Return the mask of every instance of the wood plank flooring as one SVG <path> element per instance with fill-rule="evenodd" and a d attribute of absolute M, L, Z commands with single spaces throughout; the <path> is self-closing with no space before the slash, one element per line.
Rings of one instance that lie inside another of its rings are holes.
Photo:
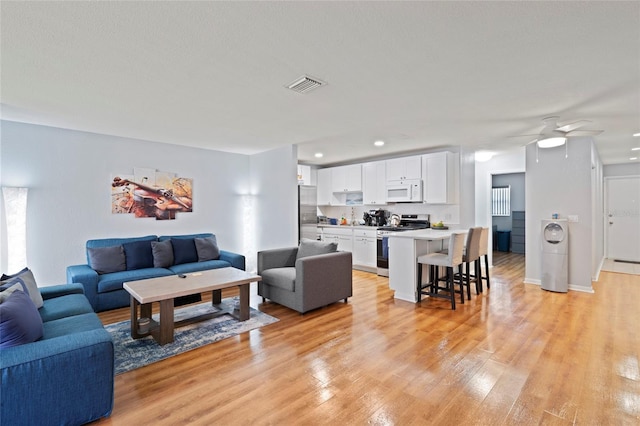
<path fill-rule="evenodd" d="M 524 284 L 524 256 L 495 252 L 491 289 L 451 311 L 447 300 L 423 300 L 420 305 L 394 300 L 386 278 L 354 270 L 354 295 L 346 305 L 342 302 L 302 315 L 270 302 L 263 304 L 252 288 L 251 305 L 280 319 L 279 322 L 115 377 L 115 409 L 110 417 L 94 423 L 101 425 L 161 424 L 229 425 L 350 424 L 402 425 L 419 424 L 448 425 L 527 425 L 531 424 L 640 425 L 640 329 L 638 325 L 640 301 L 640 276 L 602 272 L 594 294 L 575 292 L 560 294 L 547 292 L 534 285 Z M 128 319 L 128 308 L 99 314 L 104 324 Z"/>

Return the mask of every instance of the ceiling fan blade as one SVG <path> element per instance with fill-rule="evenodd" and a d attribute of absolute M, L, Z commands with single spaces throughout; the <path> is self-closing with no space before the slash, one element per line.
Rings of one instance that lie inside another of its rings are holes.
<path fill-rule="evenodd" d="M 576 131 L 571 131 L 566 134 L 568 136 L 595 136 L 600 134 L 604 132 L 601 130 L 574 130 Z"/>
<path fill-rule="evenodd" d="M 589 123 L 591 123 L 591 121 L 587 120 L 580 120 L 575 122 L 566 124 L 556 128 L 555 130 L 563 132 L 570 132 L 585 125 Z"/>

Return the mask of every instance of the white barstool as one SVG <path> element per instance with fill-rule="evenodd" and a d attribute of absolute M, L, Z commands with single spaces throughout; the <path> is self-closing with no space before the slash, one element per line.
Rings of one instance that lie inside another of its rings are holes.
<path fill-rule="evenodd" d="M 482 227 L 469 228 L 465 248 L 463 255 L 463 262 L 466 268 L 464 279 L 467 290 L 468 299 L 471 300 L 470 286 L 470 282 L 474 280 L 476 287 L 476 294 L 482 293 L 482 286 L 481 279 L 477 279 L 480 275 L 479 273 L 480 243 L 482 231 Z M 471 275 L 470 267 L 473 262 L 475 273 Z"/>
<path fill-rule="evenodd" d="M 417 299 L 419 303 L 423 294 L 432 297 L 445 298 L 450 300 L 452 309 L 455 310 L 455 274 L 453 268 L 458 267 L 458 275 L 462 277 L 463 250 L 464 248 L 464 234 L 460 233 L 452 233 L 449 240 L 448 249 L 448 253 L 431 253 L 417 257 L 418 276 L 417 283 Z M 440 287 L 437 273 L 438 267 L 447 267 L 447 287 Z M 422 284 L 422 273 L 423 265 L 430 265 L 429 282 L 425 285 Z M 464 299 L 463 284 L 461 280 L 457 280 L 460 285 L 461 303 L 464 303 Z M 440 294 L 439 290 L 444 290 L 448 291 L 449 295 Z"/>

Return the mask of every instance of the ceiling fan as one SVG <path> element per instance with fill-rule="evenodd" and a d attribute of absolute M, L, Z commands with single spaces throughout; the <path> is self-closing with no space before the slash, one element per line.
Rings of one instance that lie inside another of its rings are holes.
<path fill-rule="evenodd" d="M 575 122 L 562 125 L 559 125 L 557 121 L 560 118 L 556 116 L 551 116 L 543 119 L 544 127 L 538 135 L 522 135 L 525 136 L 535 136 L 537 138 L 528 143 L 537 142 L 537 146 L 541 148 L 550 148 L 560 146 L 566 143 L 568 137 L 581 136 L 595 136 L 601 134 L 603 130 L 577 130 L 580 128 L 592 122 L 588 120 L 580 120 Z"/>

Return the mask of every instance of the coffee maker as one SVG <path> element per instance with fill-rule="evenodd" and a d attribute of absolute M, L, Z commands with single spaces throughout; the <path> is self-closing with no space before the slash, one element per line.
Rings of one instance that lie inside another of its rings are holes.
<path fill-rule="evenodd" d="M 385 226 L 390 215 L 389 211 L 382 209 L 369 210 L 369 215 L 372 219 L 372 226 L 380 227 Z"/>

